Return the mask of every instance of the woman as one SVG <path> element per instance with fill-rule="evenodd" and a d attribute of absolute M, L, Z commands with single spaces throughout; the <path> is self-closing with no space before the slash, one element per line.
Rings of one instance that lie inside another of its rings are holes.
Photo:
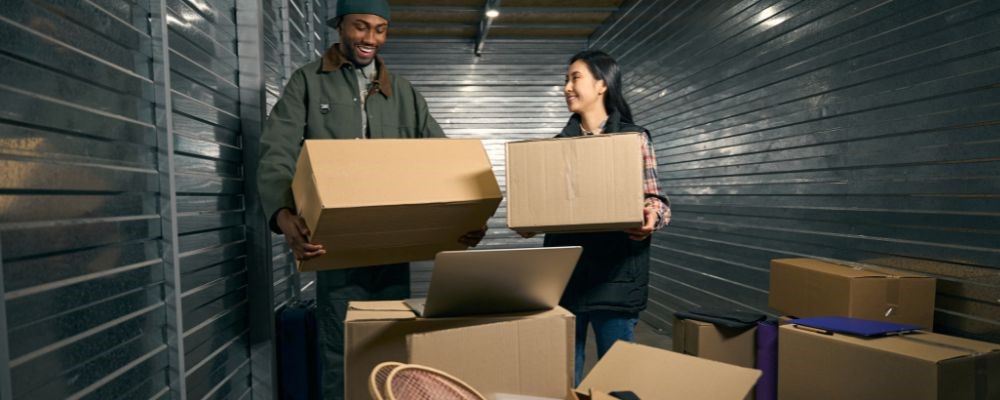
<path fill-rule="evenodd" d="M 657 181 L 656 160 L 647 130 L 634 124 L 631 111 L 622 94 L 621 75 L 619 67 L 612 57 L 603 52 L 588 50 L 572 56 L 566 76 L 564 91 L 568 108 L 574 113 L 558 138 L 617 132 L 642 132 L 642 148 L 644 164 L 644 185 L 645 202 L 643 227 L 617 232 L 547 234 L 544 241 L 545 246 L 562 246 L 581 245 L 584 250 L 561 300 L 561 305 L 576 315 L 575 381 L 579 384 L 582 377 L 588 324 L 593 327 L 597 343 L 598 358 L 602 357 L 616 340 L 633 341 L 639 311 L 645 309 L 647 301 L 650 235 L 669 222 L 670 214 L 669 203 L 659 190 Z M 535 233 L 521 233 L 525 237 L 531 237 Z"/>

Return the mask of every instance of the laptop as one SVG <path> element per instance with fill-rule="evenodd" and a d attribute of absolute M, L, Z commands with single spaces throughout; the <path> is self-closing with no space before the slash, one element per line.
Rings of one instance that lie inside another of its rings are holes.
<path fill-rule="evenodd" d="M 404 301 L 418 316 L 430 318 L 546 310 L 557 306 L 582 252 L 582 246 L 554 247 L 439 252 L 436 256 L 427 298 L 415 298 Z"/>

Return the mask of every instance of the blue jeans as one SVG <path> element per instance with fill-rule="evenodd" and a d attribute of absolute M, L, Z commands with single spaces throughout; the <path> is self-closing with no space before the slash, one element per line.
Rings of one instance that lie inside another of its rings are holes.
<path fill-rule="evenodd" d="M 585 359 L 585 348 L 588 325 L 593 325 L 597 346 L 598 359 L 602 358 L 605 354 L 617 340 L 634 341 L 634 329 L 638 321 L 638 315 L 634 313 L 627 313 L 611 311 L 590 311 L 576 314 L 575 368 L 575 386 L 579 385 L 582 379 Z"/>

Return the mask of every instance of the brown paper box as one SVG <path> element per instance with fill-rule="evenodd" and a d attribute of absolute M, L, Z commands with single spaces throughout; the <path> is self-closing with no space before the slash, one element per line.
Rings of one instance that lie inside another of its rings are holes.
<path fill-rule="evenodd" d="M 915 325 L 929 329 L 933 328 L 933 320 L 936 282 L 934 278 L 903 272 L 882 272 L 878 270 L 857 268 L 813 259 L 798 258 L 794 259 L 776 259 L 771 261 L 769 306 L 783 314 L 803 318 L 823 316 L 842 316 Z"/>
<path fill-rule="evenodd" d="M 643 221 L 643 166 L 640 133 L 628 133 L 512 142 L 508 143 L 506 151 L 507 223 L 510 229 L 528 232 L 608 231 L 642 226 Z"/>
<path fill-rule="evenodd" d="M 346 399 L 369 399 L 367 380 L 372 369 L 379 363 L 387 361 L 422 364 L 442 370 L 464 380 L 480 391 L 515 393 L 520 390 L 528 392 L 522 394 L 564 396 L 572 384 L 573 340 L 575 333 L 575 317 L 565 309 L 559 308 L 543 312 L 446 318 L 417 318 L 402 301 L 379 301 L 375 302 L 350 302 L 345 324 L 345 363 Z"/>
<path fill-rule="evenodd" d="M 860 399 L 953 400 L 1000 399 L 1000 345 L 928 332 L 924 332 L 877 338 L 864 338 L 843 334 L 831 333 L 790 324 L 779 327 L 778 399 Z"/>
<path fill-rule="evenodd" d="M 311 241 L 324 245 L 327 254 L 298 264 L 299 271 L 346 268 L 433 259 L 438 251 L 466 249 L 458 240 L 463 234 L 482 228 L 498 206 L 502 197 L 487 156 L 479 140 L 453 139 L 378 139 L 374 140 L 306 140 L 299 157 L 292 187 L 297 207 L 312 234 Z"/>

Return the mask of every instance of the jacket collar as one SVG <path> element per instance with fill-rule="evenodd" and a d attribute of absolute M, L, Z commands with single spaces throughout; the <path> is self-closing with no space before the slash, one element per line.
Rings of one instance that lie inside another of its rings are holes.
<path fill-rule="evenodd" d="M 335 71 L 347 65 L 351 65 L 353 63 L 341 54 L 339 48 L 339 44 L 334 44 L 323 54 L 320 71 L 326 73 Z M 380 91 L 385 97 L 391 97 L 392 93 L 391 84 L 391 77 L 383 59 L 376 55 L 375 62 L 378 70 L 377 77 L 373 83 L 373 91 Z"/>
<path fill-rule="evenodd" d="M 581 118 L 578 114 L 574 113 L 567 124 L 562 131 L 561 136 L 568 137 L 582 136 Z M 613 111 L 608 115 L 608 119 L 604 127 L 604 132 L 619 132 L 621 128 L 620 116 L 617 111 Z"/>

